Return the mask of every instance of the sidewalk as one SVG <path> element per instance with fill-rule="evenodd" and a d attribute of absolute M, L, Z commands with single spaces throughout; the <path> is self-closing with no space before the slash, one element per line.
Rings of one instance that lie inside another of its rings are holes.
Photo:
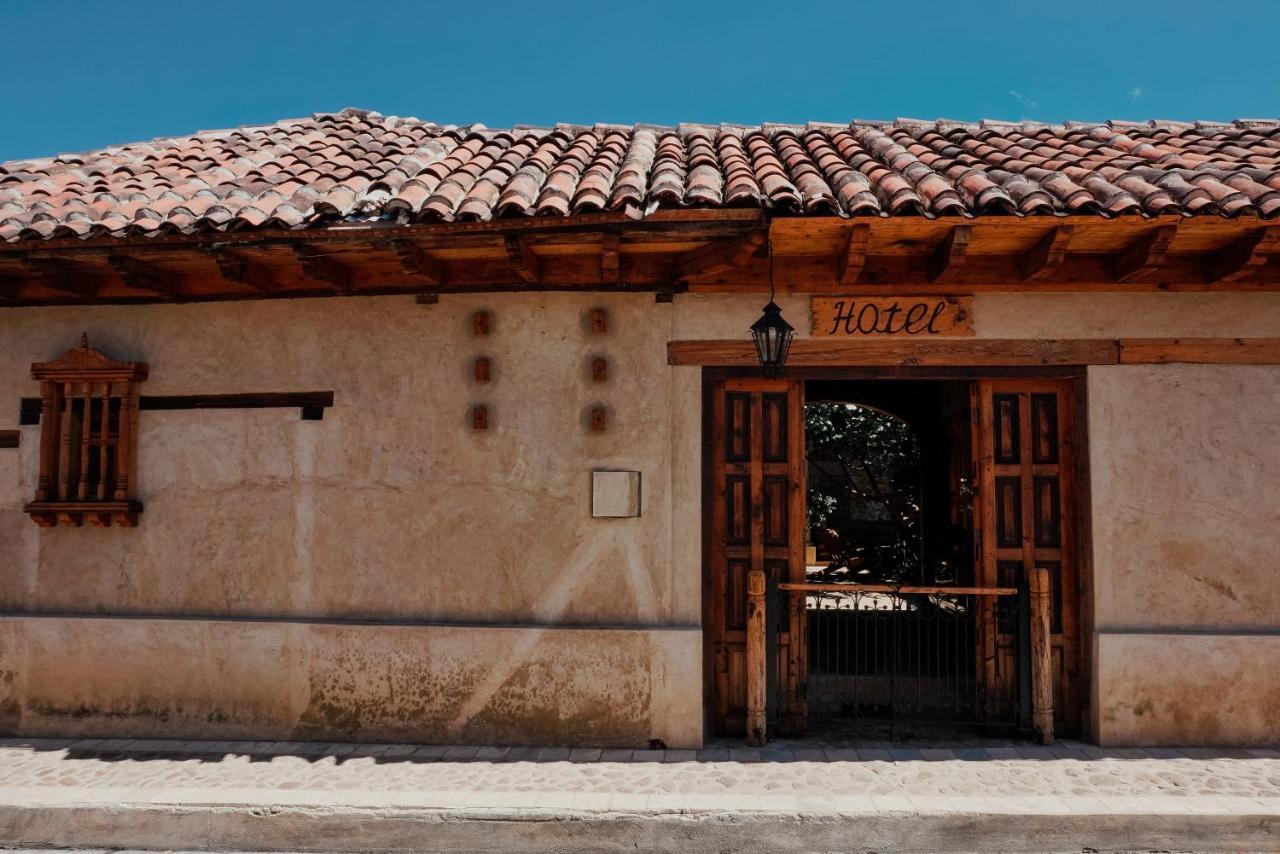
<path fill-rule="evenodd" d="M 573 851 L 727 850 L 740 851 L 1081 851 L 1280 851 L 1280 752 L 1272 750 L 1105 750 L 1069 741 L 1051 748 L 1017 745 L 922 750 L 883 746 L 824 748 L 808 742 L 779 742 L 760 750 L 728 745 L 702 750 L 600 750 L 295 743 L 0 739 L 0 847 L 354 851 L 358 850 Z"/>

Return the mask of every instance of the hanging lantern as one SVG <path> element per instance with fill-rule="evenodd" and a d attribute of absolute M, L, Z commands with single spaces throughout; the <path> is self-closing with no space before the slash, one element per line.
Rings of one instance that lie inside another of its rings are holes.
<path fill-rule="evenodd" d="M 782 316 L 781 309 L 771 298 L 768 304 L 764 307 L 762 315 L 750 328 L 759 360 L 767 376 L 778 376 L 785 363 L 795 330 Z"/>

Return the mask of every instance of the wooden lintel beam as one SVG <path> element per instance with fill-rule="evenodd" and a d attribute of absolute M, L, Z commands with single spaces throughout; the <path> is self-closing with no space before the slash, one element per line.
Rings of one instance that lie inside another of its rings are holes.
<path fill-rule="evenodd" d="M 616 283 L 621 282 L 620 261 L 620 250 L 621 240 L 619 234 L 611 232 L 606 232 L 601 235 L 601 282 Z"/>
<path fill-rule="evenodd" d="M 238 284 L 247 286 L 260 293 L 269 293 L 275 289 L 274 275 L 269 269 L 239 253 L 233 252 L 223 247 L 210 247 L 207 251 L 216 264 L 223 279 Z"/>
<path fill-rule="evenodd" d="M 348 294 L 352 293 L 352 278 L 350 268 L 322 251 L 302 244 L 294 244 L 292 248 L 295 256 L 305 275 L 310 278 L 325 282 L 339 293 Z"/>
<path fill-rule="evenodd" d="M 1065 260 L 1067 251 L 1076 227 L 1070 224 L 1062 224 L 1051 229 L 1018 259 L 1018 267 L 1022 281 L 1039 281 L 1049 277 L 1061 267 Z"/>
<path fill-rule="evenodd" d="M 445 284 L 445 276 L 444 261 L 429 254 L 412 240 L 402 239 L 392 239 L 389 246 L 397 257 L 403 270 L 407 273 L 425 278 L 430 284 L 437 286 Z"/>
<path fill-rule="evenodd" d="M 1237 281 L 1246 277 L 1263 266 L 1273 254 L 1280 254 L 1280 228 L 1272 227 L 1255 230 L 1233 241 L 1208 257 L 1209 279 L 1215 282 L 1230 282 Z"/>
<path fill-rule="evenodd" d="M 674 278 L 679 281 L 694 276 L 708 276 L 715 275 L 743 267 L 765 247 L 767 237 L 764 231 L 755 231 L 743 237 L 715 242 L 683 254 L 676 260 Z"/>
<path fill-rule="evenodd" d="M 126 286 L 135 289 L 149 291 L 167 299 L 174 299 L 179 294 L 178 277 L 172 272 L 159 268 L 152 264 L 130 256 L 120 255 L 110 255 L 107 261 Z"/>
<path fill-rule="evenodd" d="M 850 285 L 856 283 L 865 264 L 870 235 L 870 225 L 865 223 L 857 223 L 850 226 L 841 251 L 837 258 L 837 268 L 836 281 L 842 285 Z"/>
<path fill-rule="evenodd" d="M 1271 365 L 1280 364 L 1280 339 L 1242 338 L 1198 338 L 1144 339 L 1120 339 L 1120 364 L 1260 364 Z"/>
<path fill-rule="evenodd" d="M 1112 339 L 935 339 L 929 340 L 882 338 L 855 340 L 824 338 L 797 338 L 792 344 L 786 365 L 797 367 L 856 366 L 1044 366 L 1118 364 L 1120 343 Z M 731 367 L 758 367 L 758 359 L 752 341 L 730 340 L 679 340 L 668 343 L 668 364 Z"/>
<path fill-rule="evenodd" d="M 1177 232 L 1177 225 L 1171 223 L 1158 226 L 1144 233 L 1132 241 L 1115 255 L 1112 260 L 1113 277 L 1119 282 L 1129 282 L 1145 278 L 1158 270 L 1164 262 L 1169 247 Z"/>
<path fill-rule="evenodd" d="M 929 257 L 927 267 L 928 278 L 930 282 L 945 282 L 961 269 L 965 262 L 972 237 L 972 225 L 956 225 L 945 237 Z"/>
<path fill-rule="evenodd" d="M 504 242 L 509 260 L 515 273 L 524 283 L 537 283 L 541 278 L 541 262 L 530 241 L 526 238 L 510 234 L 505 236 Z"/>

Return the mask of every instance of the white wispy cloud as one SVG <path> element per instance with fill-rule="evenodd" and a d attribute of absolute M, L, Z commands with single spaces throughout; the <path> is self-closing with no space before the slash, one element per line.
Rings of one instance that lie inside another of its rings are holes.
<path fill-rule="evenodd" d="M 1143 94 L 1143 87 L 1137 86 L 1129 91 L 1129 101 L 1132 103 L 1136 102 Z"/>
<path fill-rule="evenodd" d="M 1009 95 L 1025 107 L 1029 109 L 1034 109 L 1039 107 L 1038 102 L 1026 95 L 1016 90 L 1009 90 Z"/>

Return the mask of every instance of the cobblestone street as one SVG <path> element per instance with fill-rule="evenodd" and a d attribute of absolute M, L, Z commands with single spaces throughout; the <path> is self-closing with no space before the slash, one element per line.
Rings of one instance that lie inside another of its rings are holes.
<path fill-rule="evenodd" d="M 1280 753 L 1274 750 L 1106 749 L 1069 741 L 1050 747 L 993 743 L 929 749 L 890 746 L 824 747 L 807 742 L 778 742 L 760 750 L 728 744 L 703 750 L 622 750 L 303 743 L 295 742 L 69 741 L 8 739 L 0 742 L 0 841 L 8 845 L 134 845 L 151 848 L 150 837 L 47 834 L 41 824 L 97 806 L 118 816 L 138 808 L 139 826 L 152 826 L 158 808 L 167 821 L 187 810 L 217 809 L 223 823 L 242 806 L 254 829 L 224 836 L 159 836 L 173 847 L 205 848 L 266 838 L 261 817 L 289 807 L 323 810 L 328 818 L 358 810 L 364 835 L 381 811 L 427 811 L 435 822 L 447 816 L 455 833 L 461 819 L 537 819 L 544 834 L 553 819 L 681 819 L 684 833 L 700 818 L 713 817 L 730 827 L 740 815 L 785 817 L 787 823 L 822 817 L 859 818 L 984 816 L 1085 818 L 1091 826 L 1142 829 L 1132 818 L 1243 820 L 1252 828 L 1250 840 L 1272 839 L 1280 820 Z M 607 833 L 574 850 L 607 850 Z M 1141 838 L 1114 850 L 1145 850 Z M 1251 850 L 1225 841 L 1222 850 Z M 1176 847 L 1155 839 L 1150 848 Z M 292 828 L 284 840 L 300 840 Z"/>

